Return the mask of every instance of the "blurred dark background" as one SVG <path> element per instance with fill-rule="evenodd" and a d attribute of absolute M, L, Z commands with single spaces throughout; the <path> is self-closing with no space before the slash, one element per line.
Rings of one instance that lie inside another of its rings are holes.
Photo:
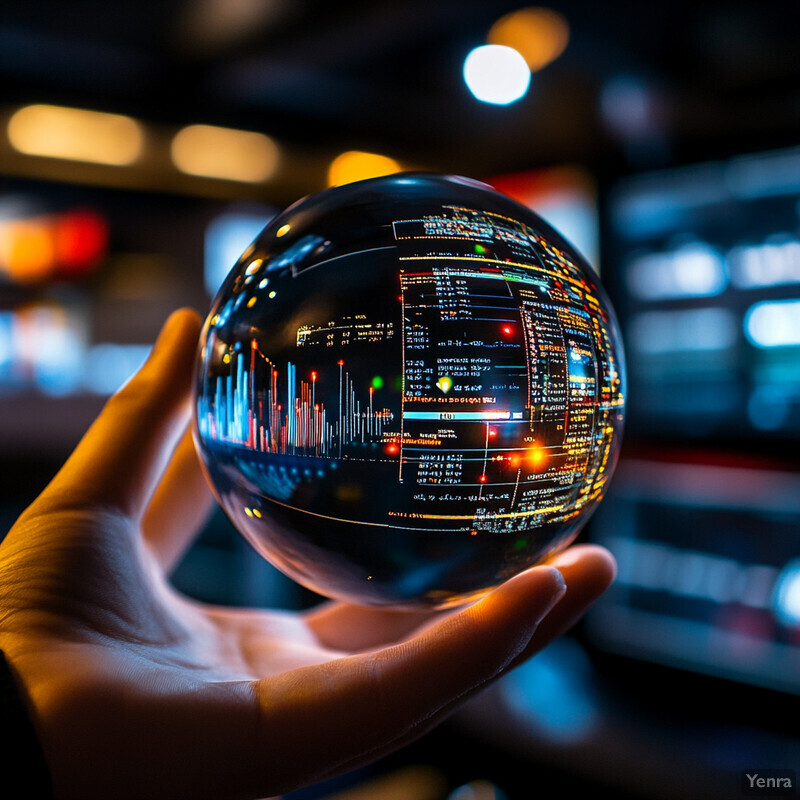
<path fill-rule="evenodd" d="M 800 203 L 800 8 L 796 2 L 553 2 L 533 9 L 500 0 L 422 0 L 323 3 L 310 0 L 154 0 L 148 3 L 31 0 L 0 5 L 0 516 L 6 528 L 49 478 L 110 394 L 142 361 L 166 313 L 183 304 L 205 309 L 226 271 L 261 226 L 288 203 L 330 184 L 397 169 L 435 170 L 483 179 L 532 207 L 564 232 L 597 268 L 614 301 L 626 342 L 629 374 L 629 420 L 621 463 L 609 496 L 581 536 L 610 546 L 621 564 L 618 583 L 577 630 L 476 700 L 444 727 L 389 760 L 296 796 L 471 800 L 613 793 L 619 798 L 735 798 L 743 795 L 743 773 L 800 766 Z M 180 588 L 206 601 L 301 607 L 315 601 L 257 557 L 218 514 L 175 574 Z M 523 97 L 507 104 L 481 101 L 468 89 L 461 69 L 470 50 L 488 43 L 516 46 L 531 82 Z"/>

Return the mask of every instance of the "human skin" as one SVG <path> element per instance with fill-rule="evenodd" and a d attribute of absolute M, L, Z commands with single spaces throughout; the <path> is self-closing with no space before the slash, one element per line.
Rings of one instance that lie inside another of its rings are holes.
<path fill-rule="evenodd" d="M 169 317 L 144 368 L 113 397 L 55 478 L 19 519 L 0 546 L 0 644 L 14 672 L 42 744 L 57 798 L 193 798 L 257 798 L 280 794 L 363 765 L 393 751 L 428 731 L 475 693 L 535 653 L 571 627 L 614 578 L 615 564 L 608 551 L 590 545 L 574 546 L 544 565 L 533 567 L 466 607 L 441 612 L 406 612 L 365 608 L 332 601 L 302 613 L 208 606 L 180 594 L 169 584 L 169 575 L 201 527 L 213 502 L 188 431 L 194 359 L 201 320 L 185 308 Z"/>

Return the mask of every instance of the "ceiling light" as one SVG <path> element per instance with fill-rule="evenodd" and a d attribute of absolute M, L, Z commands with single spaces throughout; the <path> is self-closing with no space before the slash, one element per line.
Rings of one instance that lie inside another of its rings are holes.
<path fill-rule="evenodd" d="M 359 151 L 347 151 L 336 157 L 330 165 L 328 173 L 328 186 L 334 186 L 341 185 L 361 180 L 395 173 L 401 171 L 401 166 L 396 160 L 389 157 L 377 154 Z"/>
<path fill-rule="evenodd" d="M 11 145 L 19 152 L 29 155 L 41 156 L 118 166 L 130 165 L 139 157 L 143 144 L 143 134 L 141 125 L 131 117 L 94 111 L 49 105 L 31 105 L 19 109 L 9 120 L 7 132 Z"/>
<path fill-rule="evenodd" d="M 172 160 L 177 169 L 189 175 L 253 183 L 258 183 L 269 179 L 276 171 L 279 159 L 278 146 L 265 134 L 206 125 L 191 125 L 180 130 L 173 139 L 171 147 Z"/>
<path fill-rule="evenodd" d="M 532 72 L 542 68 L 556 59 L 565 49 L 569 40 L 569 26 L 565 18 L 556 11 L 545 8 L 530 7 L 511 12 L 498 20 L 490 29 L 487 39 L 489 43 L 511 47 L 521 54 Z"/>
<path fill-rule="evenodd" d="M 503 45 L 488 44 L 473 49 L 466 57 L 463 68 L 463 77 L 471 93 L 480 101 L 498 105 L 507 105 L 520 99 L 527 93 L 530 83 L 531 73 L 523 57 L 514 49 Z"/>

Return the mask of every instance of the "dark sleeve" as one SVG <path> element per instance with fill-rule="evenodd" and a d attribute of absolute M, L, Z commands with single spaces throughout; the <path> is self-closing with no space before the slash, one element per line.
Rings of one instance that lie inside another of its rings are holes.
<path fill-rule="evenodd" d="M 6 791 L 16 784 L 20 793 L 8 796 L 26 800 L 52 800 L 53 796 L 49 771 L 38 738 L 16 680 L 4 654 L 0 650 L 0 742 L 0 774 Z"/>

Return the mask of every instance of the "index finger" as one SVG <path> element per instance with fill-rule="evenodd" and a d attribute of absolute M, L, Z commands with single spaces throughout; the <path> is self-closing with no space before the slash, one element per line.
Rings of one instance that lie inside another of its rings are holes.
<path fill-rule="evenodd" d="M 144 512 L 149 499 L 189 419 L 193 367 L 200 326 L 199 316 L 188 308 L 173 313 L 166 321 L 146 362 L 135 376 L 110 398 L 103 410 L 36 504 L 54 508 L 105 506 L 138 520 Z"/>

